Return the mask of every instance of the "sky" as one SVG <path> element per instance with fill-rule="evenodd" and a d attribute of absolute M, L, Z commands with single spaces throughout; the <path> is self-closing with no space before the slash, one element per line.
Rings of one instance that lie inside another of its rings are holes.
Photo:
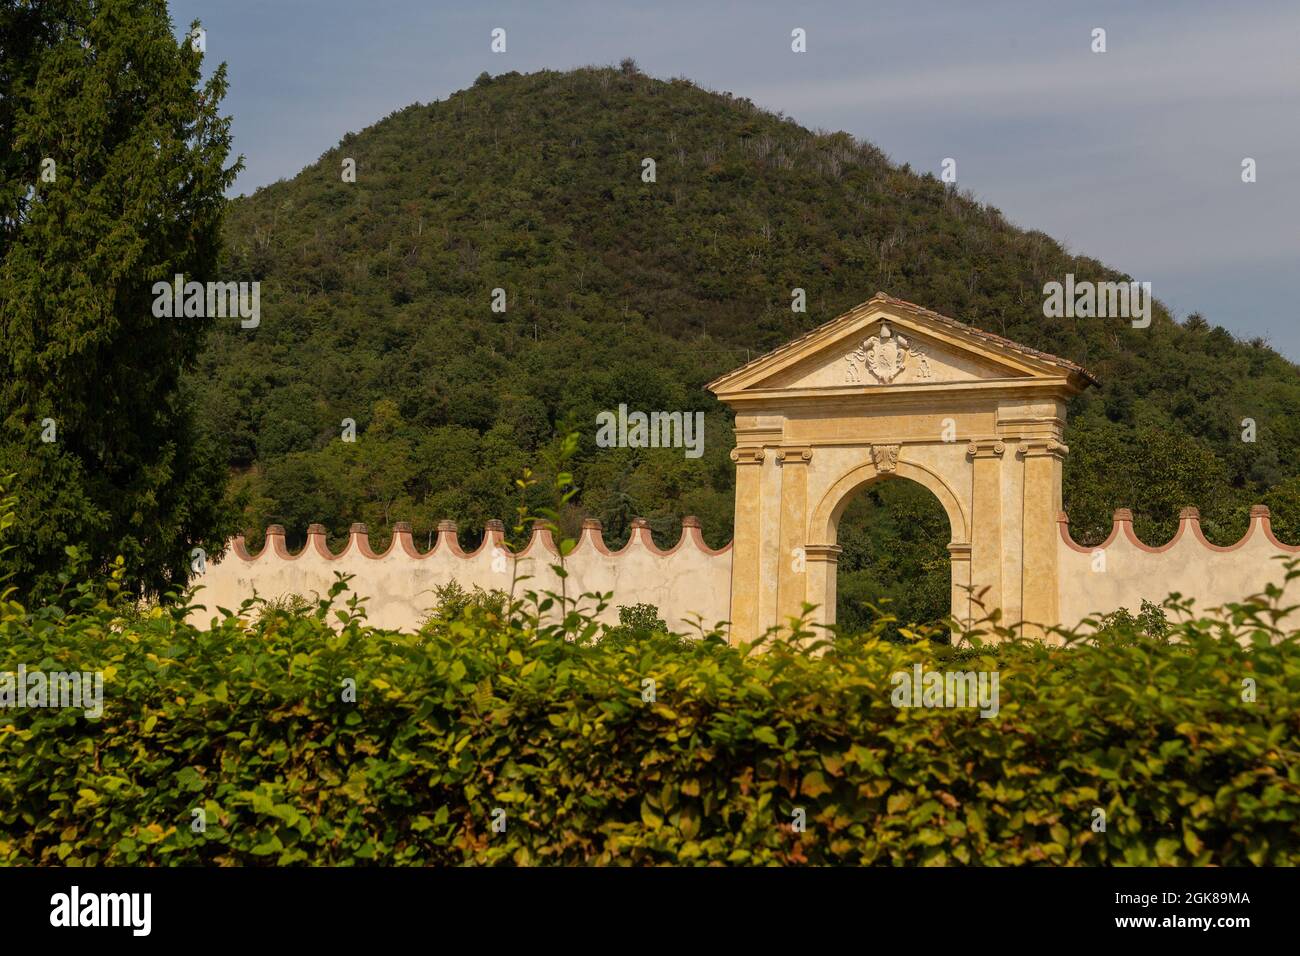
<path fill-rule="evenodd" d="M 685 77 L 703 87 L 744 96 L 811 129 L 844 130 L 881 148 L 894 162 L 939 174 L 944 158 L 955 158 L 958 184 L 1023 228 L 1034 228 L 1143 282 L 1180 319 L 1195 311 L 1243 338 L 1263 337 L 1291 360 L 1300 361 L 1300 301 L 1289 287 L 1300 266 L 1300 7 L 1292 0 L 1066 2 L 1062 0 L 953 2 L 739 2 L 626 0 L 441 3 L 434 0 L 171 0 L 178 34 L 197 18 L 206 30 L 207 64 L 228 63 L 235 149 L 247 164 L 233 191 L 237 195 L 294 175 L 343 138 L 414 102 L 436 101 L 471 85 L 477 74 L 614 64 L 630 55 L 652 77 Z M 806 53 L 791 52 L 791 30 L 806 30 Z M 506 53 L 490 51 L 492 30 L 506 30 Z M 1255 160 L 1256 182 L 1242 182 L 1242 161 Z M 1092 51 L 1097 28 L 1105 30 L 1106 53 Z"/>

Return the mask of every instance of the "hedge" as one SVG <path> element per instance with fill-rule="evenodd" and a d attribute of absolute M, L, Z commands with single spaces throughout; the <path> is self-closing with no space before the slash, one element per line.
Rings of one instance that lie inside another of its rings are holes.
<path fill-rule="evenodd" d="M 27 610 L 11 598 L 0 602 L 0 669 L 104 671 L 104 710 L 97 721 L 74 709 L 0 709 L 0 861 L 8 864 L 247 865 L 666 864 L 1293 864 L 1300 860 L 1300 667 L 1295 635 L 1275 626 L 1263 601 L 1178 623 L 1157 639 L 1134 629 L 1063 649 L 1023 641 L 957 651 L 926 641 L 889 643 L 875 630 L 822 643 L 771 638 L 760 647 L 732 648 L 715 635 L 688 641 L 661 635 L 594 643 L 516 612 L 512 621 L 478 606 L 408 636 L 366 626 L 357 606 L 273 607 L 248 619 L 222 612 L 204 629 L 185 624 L 185 603 L 131 617 L 83 585 L 58 607 Z M 896 707 L 894 674 L 921 668 L 999 673 L 1000 710 L 991 718 L 969 708 Z"/>

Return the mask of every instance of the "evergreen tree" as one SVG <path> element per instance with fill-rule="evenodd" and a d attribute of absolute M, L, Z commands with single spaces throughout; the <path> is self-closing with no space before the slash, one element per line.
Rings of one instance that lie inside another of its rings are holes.
<path fill-rule="evenodd" d="M 224 503 L 224 454 L 198 428 L 182 375 L 193 367 L 211 319 L 154 316 L 152 285 L 183 273 L 187 280 L 215 281 L 225 191 L 242 164 L 225 165 L 230 147 L 229 120 L 217 112 L 227 86 L 224 66 L 202 82 L 203 42 L 193 33 L 177 39 L 164 0 L 0 0 L 0 417 L 0 474 L 14 474 L 20 510 L 14 549 L 3 558 L 21 590 L 40 596 L 54 586 L 74 544 L 100 569 L 121 553 L 136 591 L 157 592 L 188 577 L 192 547 L 218 551 L 231 527 L 231 515 Z"/>

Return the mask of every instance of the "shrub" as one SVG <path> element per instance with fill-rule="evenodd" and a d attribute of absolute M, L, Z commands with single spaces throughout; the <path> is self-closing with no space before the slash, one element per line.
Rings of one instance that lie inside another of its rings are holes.
<path fill-rule="evenodd" d="M 301 594 L 290 593 L 271 598 L 260 598 L 256 600 L 258 618 L 280 615 L 297 616 L 305 613 L 313 608 L 314 604 Z"/>
<path fill-rule="evenodd" d="M 504 616 L 508 597 L 504 592 L 495 589 L 488 591 L 475 584 L 472 591 L 467 591 L 454 579 L 445 584 L 433 586 L 436 604 L 422 624 L 422 628 L 433 626 L 440 623 L 446 623 L 463 617 L 470 608 L 493 612 L 497 617 Z"/>
<path fill-rule="evenodd" d="M 696 641 L 580 642 L 516 613 L 503 619 L 472 603 L 454 620 L 435 619 L 417 636 L 370 628 L 355 605 L 336 606 L 342 584 L 312 612 L 216 617 L 207 629 L 189 626 L 185 604 L 153 608 L 126 626 L 108 596 L 84 584 L 67 595 L 66 608 L 26 609 L 7 597 L 0 606 L 0 669 L 103 670 L 106 696 L 101 720 L 67 709 L 0 709 L 0 863 L 11 864 L 1000 864 L 1292 864 L 1300 862 L 1300 666 L 1295 635 L 1279 632 L 1262 600 L 1170 626 L 1172 640 L 1156 640 L 1120 621 L 1126 640 L 1055 648 L 1024 642 L 961 649 L 881 640 L 882 624 L 849 642 L 765 641 L 762 647 L 730 647 L 716 634 Z M 987 719 L 970 709 L 895 708 L 893 676 L 914 666 L 999 672 L 1000 709 Z M 194 832 L 195 810 L 203 810 L 207 829 Z M 1242 699 L 1246 679 L 1253 681 L 1254 701 Z"/>
<path fill-rule="evenodd" d="M 648 603 L 640 603 L 635 605 L 618 607 L 619 625 L 605 628 L 600 640 L 605 641 L 646 641 L 656 637 L 670 637 L 667 625 L 656 606 Z"/>
<path fill-rule="evenodd" d="M 1164 608 L 1144 598 L 1141 602 L 1139 615 L 1135 616 L 1125 607 L 1121 607 L 1100 617 L 1095 638 L 1100 641 L 1131 640 L 1135 638 L 1147 637 L 1155 639 L 1167 639 L 1170 632 L 1169 624 Z"/>

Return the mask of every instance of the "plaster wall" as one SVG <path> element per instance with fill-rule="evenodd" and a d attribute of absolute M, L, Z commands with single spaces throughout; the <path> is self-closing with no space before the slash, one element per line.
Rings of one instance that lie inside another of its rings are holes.
<path fill-rule="evenodd" d="M 414 547 L 409 526 L 398 525 L 388 550 L 380 556 L 372 552 L 364 525 L 354 525 L 346 549 L 335 555 L 328 550 L 323 529 L 314 525 L 301 552 L 289 554 L 281 527 L 271 526 L 262 552 L 250 556 L 238 537 L 219 563 L 211 563 L 194 583 L 203 587 L 196 599 L 208 609 L 191 614 L 191 621 L 202 626 L 222 607 L 235 611 L 254 592 L 269 599 L 294 594 L 313 600 L 328 593 L 337 572 L 355 576 L 349 587 L 364 598 L 369 621 L 378 627 L 415 631 L 436 602 L 434 588 L 454 580 L 463 588 L 509 591 L 517 568 L 516 596 L 527 590 L 560 593 L 561 581 L 552 569 L 559 557 L 549 531 L 536 528 L 527 546 L 517 555 L 507 549 L 500 526 L 489 528 L 483 544 L 473 553 L 462 552 L 452 523 L 442 523 L 434 549 L 423 554 Z M 678 544 L 667 551 L 657 548 L 644 521 L 637 522 L 625 548 L 613 553 L 604 545 L 598 523 L 587 521 L 576 549 L 565 559 L 567 595 L 614 592 L 608 608 L 600 616 L 601 621 L 617 624 L 619 605 L 654 604 L 672 630 L 694 634 L 697 616 L 707 628 L 730 618 L 731 544 L 716 552 L 705 545 L 697 519 L 686 517 Z M 594 610 L 596 601 L 585 599 L 580 606 Z"/>
<path fill-rule="evenodd" d="M 1127 508 L 1116 511 L 1112 531 L 1107 541 L 1093 549 L 1076 544 L 1070 535 L 1066 514 L 1059 514 L 1059 591 L 1061 622 L 1069 627 L 1090 616 L 1104 614 L 1123 607 L 1136 614 L 1143 599 L 1159 604 L 1172 592 L 1195 599 L 1194 608 L 1204 610 L 1262 593 L 1268 584 L 1285 585 L 1283 560 L 1300 555 L 1300 547 L 1282 544 L 1273 536 L 1267 507 L 1254 506 L 1246 535 L 1236 544 L 1226 547 L 1212 545 L 1203 537 L 1196 508 L 1184 508 L 1177 532 L 1169 542 L 1157 547 L 1144 544 L 1133 531 L 1131 513 Z M 1300 602 L 1300 584 L 1293 580 L 1285 589 L 1285 603 Z"/>

